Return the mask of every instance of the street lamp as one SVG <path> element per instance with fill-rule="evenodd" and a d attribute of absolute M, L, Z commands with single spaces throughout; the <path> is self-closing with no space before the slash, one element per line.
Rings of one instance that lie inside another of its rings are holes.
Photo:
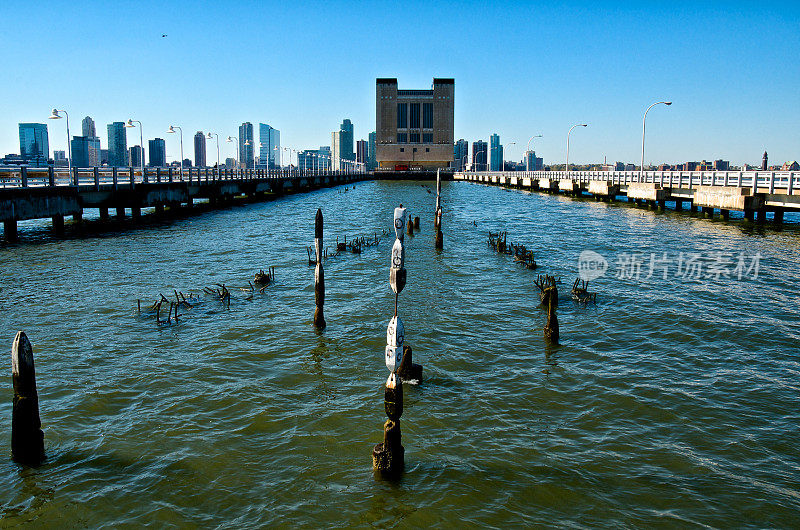
<path fill-rule="evenodd" d="M 214 133 L 213 136 L 211 132 L 208 132 L 207 135 L 206 139 L 209 140 L 213 139 L 213 137 L 216 137 L 217 153 L 217 170 L 219 171 L 220 167 L 219 148 L 219 138 L 218 134 Z"/>
<path fill-rule="evenodd" d="M 140 159 L 142 175 L 144 181 L 144 157 L 143 140 L 142 125 L 140 121 L 136 120 L 129 119 L 124 127 L 131 128 L 135 127 L 134 122 L 137 123 L 140 129 Z"/>
<path fill-rule="evenodd" d="M 529 160 L 530 156 L 530 145 L 531 141 L 535 138 L 540 138 L 544 136 L 542 135 L 533 135 L 529 140 L 527 144 L 526 151 L 526 169 L 527 171 L 531 171 Z"/>
<path fill-rule="evenodd" d="M 180 132 L 180 141 L 181 153 L 180 168 L 181 180 L 183 180 L 183 162 L 184 158 L 183 149 L 183 141 L 182 128 L 179 126 L 174 126 L 170 125 L 166 133 L 175 133 L 176 127 Z"/>
<path fill-rule="evenodd" d="M 67 145 L 68 149 L 68 173 L 71 178 L 71 148 L 70 139 L 68 114 L 67 111 L 53 108 L 51 115 L 48 119 L 61 119 L 60 112 L 63 112 L 66 118 Z"/>
<path fill-rule="evenodd" d="M 477 162 L 477 155 L 484 153 L 485 156 L 486 154 L 486 149 L 480 150 L 477 153 L 475 150 L 475 145 L 473 142 L 473 172 L 477 172 L 476 166 Z M 483 157 L 486 158 L 486 156 Z"/>
<path fill-rule="evenodd" d="M 576 124 L 571 127 L 568 132 L 567 138 L 566 157 L 566 162 L 565 171 L 569 171 L 569 162 L 568 164 L 569 156 L 569 140 L 571 131 L 576 127 L 580 126 L 585 127 L 587 127 L 587 124 Z"/>
<path fill-rule="evenodd" d="M 501 159 L 501 165 L 500 169 L 501 173 L 505 169 L 504 162 L 505 155 L 507 154 L 507 148 L 511 146 L 516 144 L 516 142 L 510 142 L 502 149 L 503 153 L 504 154 L 500 157 Z"/>
<path fill-rule="evenodd" d="M 234 160 L 234 167 L 237 168 L 238 166 L 238 158 L 239 154 L 238 149 L 238 137 L 234 136 L 228 136 L 227 140 L 225 140 L 229 143 L 233 143 L 235 139 L 236 141 L 236 150 Z"/>
<path fill-rule="evenodd" d="M 660 104 L 664 104 L 669 106 L 673 103 L 670 101 L 662 101 L 651 104 L 647 109 L 644 114 L 643 121 L 642 148 L 642 153 L 640 169 L 640 181 L 643 175 L 644 162 L 645 150 L 645 122 L 647 113 L 650 109 L 656 105 Z"/>

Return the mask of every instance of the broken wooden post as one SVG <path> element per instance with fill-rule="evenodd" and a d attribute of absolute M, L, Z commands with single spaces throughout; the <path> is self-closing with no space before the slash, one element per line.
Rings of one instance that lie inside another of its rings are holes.
<path fill-rule="evenodd" d="M 554 282 L 544 290 L 547 302 L 547 320 L 544 329 L 544 335 L 546 342 L 553 345 L 558 344 L 559 336 L 559 327 L 556 313 L 557 297 L 557 289 Z"/>
<path fill-rule="evenodd" d="M 323 216 L 320 208 L 317 210 L 315 221 L 315 249 L 316 255 L 315 278 L 315 301 L 314 326 L 323 330 L 326 326 L 323 311 L 325 293 L 324 276 L 324 270 L 322 264 L 323 255 L 322 251 L 323 229 Z"/>
<path fill-rule="evenodd" d="M 387 344 L 385 348 L 385 362 L 390 374 L 385 386 L 384 396 L 386 413 L 389 419 L 384 423 L 384 441 L 375 445 L 372 452 L 373 468 L 383 474 L 390 475 L 399 473 L 404 468 L 404 449 L 401 443 L 400 418 L 403 406 L 402 379 L 398 372 L 403 360 L 404 326 L 398 314 L 398 297 L 406 283 L 406 270 L 404 266 L 405 249 L 403 240 L 407 219 L 406 209 L 401 205 L 393 211 L 396 239 L 391 252 L 390 274 L 389 283 L 395 295 L 395 308 L 394 315 L 387 328 Z"/>
<path fill-rule="evenodd" d="M 414 224 L 409 215 L 409 220 L 407 223 L 407 234 L 413 236 L 414 234 L 413 229 L 414 231 Z"/>
<path fill-rule="evenodd" d="M 12 374 L 14 395 L 13 400 L 12 425 L 12 456 L 14 460 L 25 465 L 34 466 L 39 465 L 45 458 L 43 435 L 39 413 L 38 395 L 36 386 L 34 361 L 31 343 L 24 332 L 20 331 L 16 335 L 12 347 Z"/>
<path fill-rule="evenodd" d="M 436 231 L 435 242 L 435 249 L 439 250 L 443 250 L 443 235 L 441 229 L 441 225 L 442 211 L 440 195 L 441 189 L 440 170 L 437 168 L 437 185 L 436 206 L 434 226 Z"/>
<path fill-rule="evenodd" d="M 414 219 L 414 228 L 418 230 L 420 227 L 420 218 L 417 216 L 415 216 Z"/>
<path fill-rule="evenodd" d="M 411 382 L 415 381 L 418 383 L 422 381 L 422 366 L 418 364 L 413 363 L 412 350 L 411 346 L 407 345 L 403 345 L 403 352 L 401 361 L 397 371 L 398 375 L 402 378 L 402 380 Z"/>

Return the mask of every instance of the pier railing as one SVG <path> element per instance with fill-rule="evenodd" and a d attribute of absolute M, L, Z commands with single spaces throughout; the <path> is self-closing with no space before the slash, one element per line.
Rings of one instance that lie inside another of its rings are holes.
<path fill-rule="evenodd" d="M 150 183 L 185 182 L 191 184 L 199 184 L 223 181 L 249 181 L 285 178 L 350 175 L 363 174 L 361 170 L 328 170 L 237 168 L 184 168 L 182 172 L 179 168 L 131 168 L 105 167 L 83 168 L 74 167 L 70 170 L 66 168 L 21 166 L 0 168 L 0 188 L 57 187 L 79 187 L 94 186 L 98 187 L 106 185 L 120 186 Z"/>
<path fill-rule="evenodd" d="M 612 171 L 513 171 L 509 172 L 456 172 L 453 177 L 457 180 L 468 180 L 499 177 L 508 177 L 520 179 L 536 179 L 571 180 L 580 183 L 587 183 L 591 181 L 602 181 L 622 185 L 633 183 L 654 183 L 663 187 L 691 189 L 700 186 L 723 186 L 750 187 L 761 192 L 774 193 L 777 189 L 789 195 L 800 189 L 800 172 L 783 171 Z"/>

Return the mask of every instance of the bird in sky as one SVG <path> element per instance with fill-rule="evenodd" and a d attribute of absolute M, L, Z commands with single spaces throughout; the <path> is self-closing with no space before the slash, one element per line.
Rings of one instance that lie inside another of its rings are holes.
<path fill-rule="evenodd" d="M 162 38 L 168 37 L 167 36 L 167 34 L 162 34 Z"/>

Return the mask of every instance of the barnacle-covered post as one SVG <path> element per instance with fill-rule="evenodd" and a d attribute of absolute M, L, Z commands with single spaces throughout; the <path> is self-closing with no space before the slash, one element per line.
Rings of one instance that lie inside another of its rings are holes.
<path fill-rule="evenodd" d="M 315 301 L 314 326 L 320 329 L 324 329 L 326 325 L 323 312 L 325 294 L 324 271 L 322 264 L 323 255 L 322 251 L 323 229 L 323 216 L 320 208 L 317 210 L 315 221 L 315 251 L 316 255 L 315 278 Z"/>
<path fill-rule="evenodd" d="M 387 345 L 385 349 L 385 363 L 391 374 L 386 382 L 384 394 L 385 409 L 388 419 L 384 425 L 384 441 L 375 445 L 372 452 L 374 469 L 388 475 L 396 474 L 402 470 L 404 465 L 404 449 L 401 442 L 400 417 L 403 411 L 403 402 L 402 379 L 397 372 L 403 360 L 404 326 L 398 314 L 398 297 L 406 284 L 406 270 L 404 266 L 405 251 L 404 246 L 404 233 L 407 221 L 407 211 L 401 205 L 393 211 L 396 239 L 391 252 L 390 277 L 390 286 L 395 294 L 395 308 L 394 315 L 387 328 Z"/>
<path fill-rule="evenodd" d="M 438 251 L 443 249 L 443 235 L 441 229 L 442 208 L 441 205 L 441 187 L 440 170 L 437 168 L 437 189 L 436 202 L 435 221 L 434 223 L 436 232 L 435 241 L 435 247 Z"/>

